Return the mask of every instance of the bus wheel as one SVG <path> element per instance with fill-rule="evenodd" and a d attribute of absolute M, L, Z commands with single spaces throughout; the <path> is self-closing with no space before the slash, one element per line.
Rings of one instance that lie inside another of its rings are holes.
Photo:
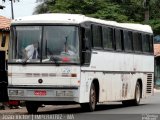
<path fill-rule="evenodd" d="M 133 100 L 128 100 L 122 101 L 122 104 L 125 106 L 138 106 L 140 104 L 141 92 L 141 88 L 139 83 L 137 82 L 135 90 L 135 91 L 134 95 L 135 93 L 134 97 L 135 96 Z"/>
<path fill-rule="evenodd" d="M 26 108 L 29 114 L 33 114 L 37 113 L 37 112 L 39 105 L 34 102 L 28 101 L 26 101 L 25 104 L 26 104 Z"/>
<path fill-rule="evenodd" d="M 132 104 L 136 106 L 140 104 L 141 92 L 141 88 L 139 82 L 137 82 L 135 90 L 135 97 L 133 101 L 132 99 Z"/>
<path fill-rule="evenodd" d="M 82 110 L 83 108 L 85 111 L 89 111 L 90 112 L 94 111 L 97 103 L 96 95 L 97 97 L 95 86 L 92 82 L 90 90 L 89 103 L 81 103 Z"/>

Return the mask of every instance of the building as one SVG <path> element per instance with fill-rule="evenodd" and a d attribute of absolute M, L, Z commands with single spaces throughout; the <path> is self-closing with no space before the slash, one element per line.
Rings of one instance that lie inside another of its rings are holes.
<path fill-rule="evenodd" d="M 7 66 L 6 62 L 8 58 L 8 54 L 7 53 L 8 47 L 10 27 L 11 20 L 5 17 L 1 16 L 0 17 L 0 102 L 4 102 L 8 101 L 7 90 L 8 81 L 7 76 Z"/>
<path fill-rule="evenodd" d="M 9 36 L 11 19 L 5 18 L 7 17 L 0 16 L 0 51 L 7 51 L 8 49 Z M 6 60 L 8 58 L 6 54 Z M 7 55 L 7 52 L 6 53 Z"/>
<path fill-rule="evenodd" d="M 160 88 L 160 44 L 154 44 L 154 48 L 155 62 L 155 87 L 156 87 Z"/>

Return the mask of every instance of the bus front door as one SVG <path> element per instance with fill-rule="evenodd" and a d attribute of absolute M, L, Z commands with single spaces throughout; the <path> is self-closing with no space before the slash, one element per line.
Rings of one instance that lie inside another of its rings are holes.
<path fill-rule="evenodd" d="M 8 95 L 7 91 L 8 81 L 7 68 L 6 70 L 7 67 L 5 57 L 5 51 L 0 51 L 0 102 L 7 102 L 8 100 Z"/>

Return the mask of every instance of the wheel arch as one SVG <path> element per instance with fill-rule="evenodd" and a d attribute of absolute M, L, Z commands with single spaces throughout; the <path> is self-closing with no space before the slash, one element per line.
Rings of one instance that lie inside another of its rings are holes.
<path fill-rule="evenodd" d="M 94 84 L 96 92 L 97 100 L 98 103 L 99 101 L 99 96 L 100 88 L 99 81 L 96 77 L 95 79 L 93 79 L 92 83 Z"/>

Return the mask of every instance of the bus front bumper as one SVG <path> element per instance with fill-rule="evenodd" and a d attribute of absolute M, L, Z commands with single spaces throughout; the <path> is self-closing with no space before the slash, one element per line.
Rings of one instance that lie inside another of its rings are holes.
<path fill-rule="evenodd" d="M 79 91 L 78 87 L 77 89 L 73 88 L 75 89 L 70 88 L 66 89 L 50 89 L 52 88 L 48 89 L 44 88 L 42 90 L 42 88 L 40 89 L 36 88 L 32 89 L 18 88 L 20 89 L 14 88 L 8 88 L 8 95 L 10 100 L 15 100 L 32 101 L 65 101 L 70 102 L 68 101 L 75 102 L 79 102 Z"/>

